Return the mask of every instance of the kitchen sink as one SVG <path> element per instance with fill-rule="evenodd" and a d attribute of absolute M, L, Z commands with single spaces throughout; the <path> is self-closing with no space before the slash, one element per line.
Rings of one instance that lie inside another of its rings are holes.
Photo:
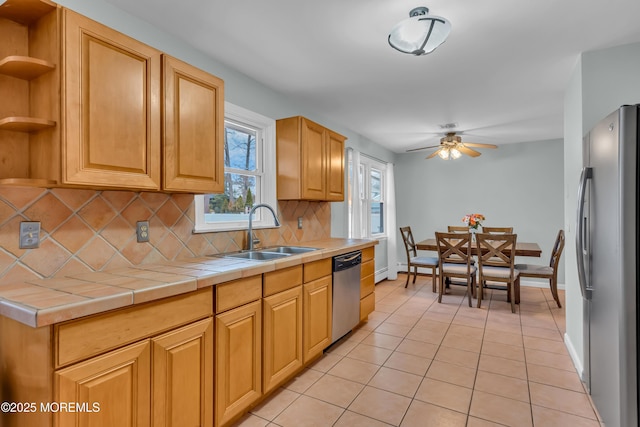
<path fill-rule="evenodd" d="M 297 254 L 300 254 L 317 250 L 318 248 L 295 246 L 279 246 L 275 247 L 265 248 L 250 250 L 242 250 L 244 251 L 226 253 L 213 255 L 212 256 L 260 261 L 268 261 L 286 257 Z"/>
<path fill-rule="evenodd" d="M 260 252 L 276 253 L 283 254 L 300 254 L 313 251 L 318 250 L 318 248 L 305 247 L 295 246 L 278 246 L 275 247 L 259 249 Z"/>
<path fill-rule="evenodd" d="M 269 252 L 263 251 L 248 251 L 231 253 L 221 254 L 217 256 L 229 258 L 234 258 L 251 260 L 260 261 L 265 261 L 274 260 L 292 255 L 289 253 Z"/>

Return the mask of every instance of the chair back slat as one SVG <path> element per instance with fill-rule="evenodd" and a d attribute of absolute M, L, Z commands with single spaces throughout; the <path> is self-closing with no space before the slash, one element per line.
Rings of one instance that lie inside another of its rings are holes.
<path fill-rule="evenodd" d="M 405 227 L 400 227 L 400 230 L 403 240 L 407 256 L 408 259 L 417 256 L 417 251 L 415 242 L 412 233 L 410 225 Z"/>
<path fill-rule="evenodd" d="M 436 232 L 436 238 L 438 250 L 438 255 L 441 263 L 464 263 L 469 264 L 472 254 L 472 246 L 470 243 L 471 237 L 470 233 L 465 234 L 452 232 L 453 233 L 448 233 Z"/>
<path fill-rule="evenodd" d="M 483 226 L 482 231 L 484 233 L 488 233 L 507 234 L 512 234 L 513 232 L 513 227 L 491 227 Z"/>
<path fill-rule="evenodd" d="M 448 228 L 448 232 L 451 233 L 465 233 L 463 234 L 469 233 L 469 227 L 467 226 L 457 226 L 449 225 Z"/>
<path fill-rule="evenodd" d="M 515 260 L 515 254 L 517 234 L 501 234 L 477 233 L 476 238 L 478 253 L 478 258 L 480 269 L 484 265 L 513 268 Z"/>
<path fill-rule="evenodd" d="M 555 270 L 557 270 L 558 263 L 562 254 L 565 243 L 565 237 L 564 232 L 561 228 L 558 233 L 552 252 L 550 260 L 550 266 Z"/>

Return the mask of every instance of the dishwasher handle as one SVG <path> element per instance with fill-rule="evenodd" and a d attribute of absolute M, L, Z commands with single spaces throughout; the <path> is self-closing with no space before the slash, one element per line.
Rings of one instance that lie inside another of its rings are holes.
<path fill-rule="evenodd" d="M 333 260 L 333 272 L 337 272 L 358 266 L 361 264 L 361 251 L 356 251 L 334 257 Z"/>

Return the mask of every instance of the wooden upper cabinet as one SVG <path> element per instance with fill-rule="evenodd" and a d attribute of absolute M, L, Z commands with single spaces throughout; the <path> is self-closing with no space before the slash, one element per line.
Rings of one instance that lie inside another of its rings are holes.
<path fill-rule="evenodd" d="M 5 0 L 0 6 L 0 109 L 0 185 L 10 185 L 203 193 L 223 193 L 224 84 L 222 80 L 117 31 L 47 0 Z"/>
<path fill-rule="evenodd" d="M 224 119 L 224 85 L 222 80 L 195 67 L 167 55 L 163 55 L 163 81 L 164 87 L 163 124 L 164 128 L 163 143 L 163 190 L 210 193 L 220 193 L 224 191 L 223 145 Z"/>
<path fill-rule="evenodd" d="M 160 94 L 161 52 L 105 26 L 65 8 L 64 12 L 63 53 L 65 71 L 63 105 L 65 128 L 62 147 L 62 160 L 63 184 L 74 185 L 154 190 L 160 190 Z"/>
<path fill-rule="evenodd" d="M 277 197 L 281 200 L 307 200 L 340 201 L 344 200 L 344 142 L 346 138 L 312 121 L 300 116 L 277 120 L 276 125 L 277 151 Z"/>
<path fill-rule="evenodd" d="M 344 201 L 344 143 L 345 139 L 343 136 L 332 131 L 328 131 L 327 138 L 327 196 L 327 200 L 332 201 Z"/>

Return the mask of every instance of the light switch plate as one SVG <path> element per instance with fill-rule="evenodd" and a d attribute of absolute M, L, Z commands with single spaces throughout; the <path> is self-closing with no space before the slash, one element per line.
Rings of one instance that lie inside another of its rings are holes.
<path fill-rule="evenodd" d="M 31 249 L 39 247 L 40 239 L 40 222 L 20 222 L 20 228 L 19 249 Z"/>
<path fill-rule="evenodd" d="M 137 242 L 141 243 L 144 242 L 149 242 L 149 221 L 138 221 L 136 225 L 136 228 Z"/>

